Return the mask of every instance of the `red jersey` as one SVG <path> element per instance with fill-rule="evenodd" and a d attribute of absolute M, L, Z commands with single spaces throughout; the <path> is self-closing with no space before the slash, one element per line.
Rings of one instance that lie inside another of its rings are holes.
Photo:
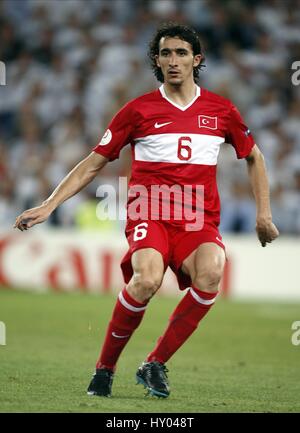
<path fill-rule="evenodd" d="M 225 142 L 230 143 L 235 149 L 237 158 L 244 158 L 248 156 L 254 144 L 254 140 L 249 130 L 235 106 L 228 100 L 207 90 L 197 86 L 197 92 L 195 98 L 185 107 L 180 106 L 166 97 L 163 84 L 159 89 L 139 97 L 129 102 L 115 115 L 102 139 L 92 150 L 111 160 L 118 158 L 121 150 L 126 144 L 131 144 L 132 150 L 132 172 L 129 187 L 141 185 L 149 191 L 153 185 L 170 187 L 174 185 L 184 187 L 188 185 L 193 187 L 192 197 L 194 201 L 195 193 L 195 187 L 201 185 L 204 191 L 204 222 L 218 226 L 220 221 L 220 203 L 216 180 L 217 160 L 221 145 Z"/>

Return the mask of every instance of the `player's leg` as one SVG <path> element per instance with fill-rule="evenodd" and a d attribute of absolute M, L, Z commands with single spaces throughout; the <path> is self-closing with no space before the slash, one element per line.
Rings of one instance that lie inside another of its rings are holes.
<path fill-rule="evenodd" d="M 88 389 L 88 395 L 95 395 L 110 396 L 113 376 L 117 362 L 122 351 L 128 342 L 135 329 L 139 326 L 145 312 L 148 302 L 161 285 L 164 273 L 164 261 L 161 253 L 152 248 L 146 248 L 135 251 L 131 257 L 131 263 L 133 274 L 131 279 L 126 287 L 119 294 L 106 334 L 105 340 L 98 360 L 96 366 L 96 372 Z"/>
<path fill-rule="evenodd" d="M 132 255 L 131 262 L 133 270 L 133 275 L 126 288 L 128 294 L 137 302 L 142 304 L 147 303 L 156 292 L 161 285 L 164 274 L 164 261 L 160 252 L 153 248 L 147 248 L 135 251 Z"/>
<path fill-rule="evenodd" d="M 199 323 L 208 312 L 213 305 L 218 292 L 218 288 L 222 275 L 225 263 L 225 254 L 224 249 L 215 243 L 211 242 L 202 244 L 183 261 L 182 270 L 189 275 L 192 283 L 183 299 L 180 302 L 173 313 L 170 318 L 168 327 L 163 335 L 159 340 L 155 348 L 147 357 L 147 361 L 151 362 L 156 361 L 163 365 L 185 342 L 197 327 Z"/>
<path fill-rule="evenodd" d="M 96 369 L 105 368 L 115 370 L 116 364 L 121 352 L 129 340 L 134 331 L 139 325 L 144 315 L 148 302 L 160 286 L 163 278 L 164 270 L 163 258 L 159 252 L 151 248 L 139 250 L 133 253 L 131 261 L 133 270 L 133 275 L 129 283 L 119 294 L 107 331 L 105 340 L 102 348 L 101 353 L 96 365 Z"/>
<path fill-rule="evenodd" d="M 163 274 L 160 269 L 164 269 L 164 264 L 161 256 L 162 264 L 159 261 L 153 262 L 151 267 L 145 264 L 147 263 L 146 257 L 138 256 L 133 259 L 133 265 L 135 265 L 135 273 L 128 286 L 127 289 L 130 290 L 130 295 L 133 296 L 140 301 L 147 302 L 155 292 L 161 284 Z M 160 397 L 167 397 L 169 394 L 169 388 L 166 374 L 166 368 L 158 363 L 150 363 L 146 362 L 140 366 L 136 374 L 137 383 L 142 384 L 147 389 L 150 394 Z"/>
<path fill-rule="evenodd" d="M 217 294 L 219 288 L 219 284 L 222 277 L 226 259 L 224 248 L 223 248 L 216 243 L 211 242 L 207 242 L 202 244 L 183 261 L 182 268 L 183 272 L 190 276 L 193 286 L 199 290 L 208 293 Z"/>

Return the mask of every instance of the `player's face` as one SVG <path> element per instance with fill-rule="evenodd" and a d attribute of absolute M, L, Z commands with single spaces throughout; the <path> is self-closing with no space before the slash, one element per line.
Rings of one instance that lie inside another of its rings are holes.
<path fill-rule="evenodd" d="M 161 69 L 165 82 L 174 85 L 180 85 L 189 79 L 193 79 L 193 68 L 199 65 L 201 58 L 200 54 L 194 56 L 191 44 L 176 37 L 173 38 L 169 37 L 161 38 L 159 45 L 159 55 L 156 56 L 156 60 L 157 64 Z"/>

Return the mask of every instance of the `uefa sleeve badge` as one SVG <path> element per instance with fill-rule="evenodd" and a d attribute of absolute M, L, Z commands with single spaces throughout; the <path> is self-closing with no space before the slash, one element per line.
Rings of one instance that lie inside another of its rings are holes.
<path fill-rule="evenodd" d="M 104 146 L 105 145 L 109 144 L 112 138 L 112 133 L 110 129 L 107 129 L 101 140 L 99 144 Z"/>

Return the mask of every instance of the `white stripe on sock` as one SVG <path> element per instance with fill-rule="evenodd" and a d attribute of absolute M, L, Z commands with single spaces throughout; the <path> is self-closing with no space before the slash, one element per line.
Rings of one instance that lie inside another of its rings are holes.
<path fill-rule="evenodd" d="M 121 291 L 118 296 L 119 300 L 123 306 L 131 311 L 135 312 L 139 312 L 144 310 L 148 307 L 147 306 L 143 307 L 135 307 L 129 304 L 125 299 L 122 293 Z"/>
<path fill-rule="evenodd" d="M 216 298 L 216 297 L 210 300 L 207 300 L 202 298 L 194 291 L 192 287 L 190 287 L 188 288 L 190 292 L 193 297 L 198 303 L 206 305 L 210 305 L 213 304 Z"/>

